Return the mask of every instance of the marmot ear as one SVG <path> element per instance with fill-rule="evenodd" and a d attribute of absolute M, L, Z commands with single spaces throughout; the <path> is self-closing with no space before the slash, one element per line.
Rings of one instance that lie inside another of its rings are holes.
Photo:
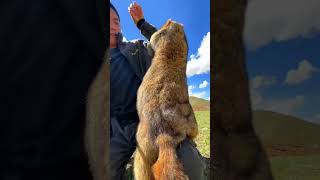
<path fill-rule="evenodd" d="M 170 25 L 172 23 L 172 19 L 168 19 L 165 25 L 166 27 Z"/>

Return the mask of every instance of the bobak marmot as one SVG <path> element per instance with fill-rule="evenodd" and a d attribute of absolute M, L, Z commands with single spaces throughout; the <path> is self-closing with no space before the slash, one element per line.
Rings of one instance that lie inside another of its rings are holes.
<path fill-rule="evenodd" d="M 137 108 L 140 120 L 136 134 L 137 146 L 134 162 L 134 171 L 135 179 L 140 180 L 184 180 L 189 179 L 183 171 L 183 167 L 177 156 L 176 151 L 177 145 L 186 138 L 194 139 L 198 133 L 198 129 L 193 110 L 189 102 L 188 90 L 186 79 L 186 70 L 188 46 L 182 25 L 168 19 L 166 24 L 158 31 L 152 35 L 150 42 L 151 46 L 155 53 L 152 63 L 145 76 L 141 85 L 138 90 L 137 101 Z"/>

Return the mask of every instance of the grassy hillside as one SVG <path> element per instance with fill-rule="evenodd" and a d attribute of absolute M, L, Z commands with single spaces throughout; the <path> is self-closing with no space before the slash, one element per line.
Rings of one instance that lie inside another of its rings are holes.
<path fill-rule="evenodd" d="M 205 157 L 209 158 L 210 156 L 210 101 L 205 100 L 197 97 L 190 96 L 189 98 L 190 102 L 191 105 L 195 113 L 195 114 L 199 129 L 199 133 L 198 136 L 195 141 L 196 141 L 197 147 L 202 155 Z"/>
<path fill-rule="evenodd" d="M 253 114 L 253 125 L 258 135 L 261 139 L 264 144 L 283 145 L 293 145 L 298 147 L 302 146 L 306 148 L 316 149 L 320 148 L 320 125 L 311 123 L 295 117 L 269 111 L 255 111 Z"/>
<path fill-rule="evenodd" d="M 199 98 L 191 96 L 190 95 L 189 99 L 194 111 L 210 111 L 210 101 L 208 101 L 204 99 Z"/>

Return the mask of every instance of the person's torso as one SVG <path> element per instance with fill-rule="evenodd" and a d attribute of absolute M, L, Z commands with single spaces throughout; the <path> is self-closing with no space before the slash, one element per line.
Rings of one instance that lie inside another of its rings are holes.
<path fill-rule="evenodd" d="M 132 68 L 130 64 L 117 47 L 110 50 L 110 57 L 111 55 L 110 64 L 110 104 L 111 116 L 128 114 L 132 113 L 136 113 L 136 103 L 137 91 L 141 83 L 141 81 Z"/>

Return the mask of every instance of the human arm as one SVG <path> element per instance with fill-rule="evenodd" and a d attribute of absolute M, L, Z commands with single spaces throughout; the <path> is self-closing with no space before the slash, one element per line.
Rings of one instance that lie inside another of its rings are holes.
<path fill-rule="evenodd" d="M 144 16 L 143 11 L 141 7 L 138 3 L 134 2 L 133 3 L 132 2 L 128 8 L 128 10 L 132 19 L 140 31 L 143 36 L 150 40 L 151 37 L 157 30 L 153 25 L 147 22 L 144 18 Z"/>

